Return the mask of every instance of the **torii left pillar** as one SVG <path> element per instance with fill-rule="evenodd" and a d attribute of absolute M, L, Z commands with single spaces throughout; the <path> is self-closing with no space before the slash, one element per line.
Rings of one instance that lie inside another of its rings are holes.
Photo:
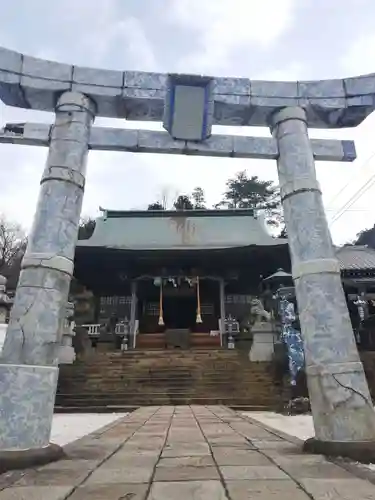
<path fill-rule="evenodd" d="M 49 444 L 58 376 L 58 350 L 73 269 L 73 261 L 83 198 L 89 138 L 95 112 L 95 105 L 87 96 L 74 92 L 64 92 L 57 101 L 55 123 L 52 129 L 47 165 L 42 176 L 40 193 L 33 225 L 24 259 L 4 345 L 0 367 L 0 463 L 9 469 L 33 462 L 33 457 L 45 457 L 39 460 L 49 461 L 62 451 Z"/>

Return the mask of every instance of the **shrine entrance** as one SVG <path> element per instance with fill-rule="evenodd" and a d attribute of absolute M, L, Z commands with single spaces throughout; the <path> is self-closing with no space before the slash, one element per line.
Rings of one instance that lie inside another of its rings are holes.
<path fill-rule="evenodd" d="M 201 278 L 177 277 L 158 278 L 141 282 L 138 288 L 139 305 L 138 309 L 139 319 L 139 331 L 137 335 L 137 347 L 180 348 L 187 348 L 192 347 L 197 343 L 201 346 L 220 345 L 219 321 L 220 315 L 220 291 L 217 281 Z"/>
<path fill-rule="evenodd" d="M 193 296 L 176 296 L 165 297 L 164 302 L 164 321 L 166 329 L 188 329 L 192 331 L 196 328 L 196 311 L 197 307 L 196 298 Z"/>

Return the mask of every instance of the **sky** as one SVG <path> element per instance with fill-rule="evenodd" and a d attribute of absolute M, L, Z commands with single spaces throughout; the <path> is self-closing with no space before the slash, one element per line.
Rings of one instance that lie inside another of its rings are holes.
<path fill-rule="evenodd" d="M 13 0 L 1 4 L 0 21 L 0 45 L 29 55 L 72 64 L 110 69 L 209 74 L 213 76 L 233 76 L 274 80 L 300 80 L 344 77 L 375 72 L 375 2 L 371 0 L 107 0 L 95 4 L 90 0 L 65 0 L 59 3 L 48 0 Z M 208 205 L 212 205 L 221 199 L 226 180 L 242 170 L 277 184 L 277 170 L 275 161 L 187 157 L 181 156 L 100 152 L 90 152 L 83 210 L 83 216 L 97 216 L 99 206 L 110 209 L 142 209 L 165 194 L 171 203 L 176 194 L 191 192 L 197 185 L 205 190 Z M 356 140 L 358 159 L 352 164 L 320 162 L 315 165 L 334 242 L 340 244 L 353 240 L 359 231 L 374 225 L 375 167 L 375 112 L 355 129 L 328 131 L 310 130 L 310 137 L 348 139 Z M 47 155 L 47 148 L 7 145 L 0 145 L 0 163 L 2 170 L 0 186 L 0 212 L 13 221 L 19 221 L 27 231 L 31 225 L 38 194 L 40 180 Z M 53 114 L 6 107 L 0 101 L 0 128 L 7 122 L 26 121 L 53 122 Z M 121 120 L 98 118 L 95 123 L 104 126 L 161 130 L 161 124 L 132 123 Z M 214 132 L 269 136 L 268 129 L 254 128 L 214 127 Z M 338 217 L 345 206 L 359 190 L 362 195 Z"/>

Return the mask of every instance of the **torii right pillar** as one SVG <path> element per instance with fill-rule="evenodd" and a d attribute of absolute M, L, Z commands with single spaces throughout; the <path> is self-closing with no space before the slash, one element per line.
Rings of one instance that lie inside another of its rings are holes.
<path fill-rule="evenodd" d="M 316 178 L 314 159 L 309 138 L 305 110 L 299 107 L 282 108 L 272 116 L 271 130 L 278 143 L 279 155 L 277 163 L 281 195 L 292 263 L 292 272 L 295 286 L 305 353 L 307 379 L 316 437 L 304 442 L 306 451 L 370 461 L 375 458 L 375 414 L 364 371 L 356 345 L 341 280 L 339 263 L 336 258 L 323 206 L 321 191 Z"/>

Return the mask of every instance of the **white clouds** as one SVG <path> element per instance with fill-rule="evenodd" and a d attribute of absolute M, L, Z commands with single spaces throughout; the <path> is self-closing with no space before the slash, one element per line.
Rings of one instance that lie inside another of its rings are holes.
<path fill-rule="evenodd" d="M 335 215 L 345 204 L 366 182 L 374 171 L 375 163 L 375 158 L 368 162 L 368 160 L 375 151 L 373 140 L 375 125 L 375 114 L 373 114 L 360 125 L 353 129 L 329 130 L 314 130 L 309 134 L 313 137 L 354 140 L 356 145 L 357 159 L 352 163 L 335 163 L 317 162 L 316 166 L 318 179 L 321 185 L 329 223 L 334 242 L 338 244 L 343 244 L 354 238 L 361 229 L 374 226 L 375 221 L 374 212 L 372 208 L 375 191 L 375 186 L 362 196 L 335 222 L 331 223 Z"/>
<path fill-rule="evenodd" d="M 67 0 L 53 5 L 45 0 L 35 0 L 34 6 L 38 12 L 32 13 L 23 12 L 23 16 L 31 18 L 34 13 L 32 55 L 53 60 L 58 60 L 76 64 L 107 67 L 119 69 L 136 69 L 150 71 L 158 69 L 152 47 L 147 37 L 143 23 L 136 17 L 126 13 L 122 14 L 118 0 L 107 0 L 99 3 L 93 9 L 91 0 Z M 123 155 L 107 153 L 91 153 L 88 164 L 88 176 L 84 201 L 83 212 L 87 214 L 96 214 L 99 205 L 113 206 L 120 208 L 145 204 L 151 199 L 158 188 L 157 174 L 147 163 L 132 155 Z M 47 149 L 4 145 L 0 145 L 1 164 L 3 169 L 1 186 L 0 211 L 17 220 L 28 229 L 31 225 L 39 190 L 39 183 L 47 156 Z M 7 122 L 27 121 L 46 122 L 52 123 L 53 119 L 52 113 L 35 112 L 3 106 L 0 101 L 0 126 Z M 27 37 L 19 37 L 20 42 L 11 46 L 18 50 L 30 53 L 30 46 L 26 43 Z M 7 38 L 6 26 L 2 27 L 0 18 L 0 41 L 6 42 Z M 54 36 L 48 36 L 48 30 L 55 31 Z M 111 126 L 121 126 L 117 121 Z M 26 10 L 31 6 L 25 5 Z"/>
<path fill-rule="evenodd" d="M 313 76 L 311 74 L 311 69 L 307 66 L 299 62 L 292 62 L 281 69 L 274 69 L 255 75 L 254 75 L 253 79 L 261 80 L 276 81 L 287 81 L 306 80 L 313 79 Z"/>
<path fill-rule="evenodd" d="M 225 50 L 229 51 L 238 46 L 253 42 L 265 44 L 271 43 L 281 35 L 290 24 L 293 4 L 293 0 L 283 0 L 276 2 L 274 0 L 252 1 L 245 2 L 241 0 L 173 0 L 171 4 L 172 8 L 172 14 L 177 21 L 184 25 L 201 31 L 207 48 L 219 45 Z"/>
<path fill-rule="evenodd" d="M 362 35 L 355 41 L 351 45 L 347 53 L 342 57 L 341 64 L 346 73 L 345 76 L 355 76 L 375 72 L 375 35 L 372 31 L 372 33 Z"/>
<path fill-rule="evenodd" d="M 100 41 L 98 41 L 98 37 L 96 32 L 91 30 L 82 38 L 87 52 L 91 54 L 90 64 L 100 66 L 104 64 L 110 59 L 113 61 L 111 67 L 118 69 L 127 69 L 149 71 L 155 71 L 158 67 L 153 49 L 147 37 L 143 26 L 139 19 L 135 17 L 130 16 L 123 19 L 115 18 L 105 24 L 100 30 Z"/>
<path fill-rule="evenodd" d="M 324 197 L 326 202 L 328 219 L 332 220 L 335 215 L 357 191 L 362 192 L 362 188 L 368 181 L 374 171 L 375 163 L 375 148 L 373 139 L 375 126 L 375 114 L 371 114 L 358 128 L 339 131 L 319 131 L 318 136 L 343 138 L 355 140 L 357 152 L 357 160 L 352 164 L 327 164 L 327 169 L 318 164 L 318 172 L 323 189 Z M 374 213 L 372 209 L 375 186 L 373 186 L 362 195 L 352 206 L 348 208 L 338 220 L 330 225 L 334 240 L 339 243 L 344 243 L 353 238 L 361 229 L 372 227 L 375 222 Z M 353 76 L 375 72 L 375 34 L 369 34 L 363 34 L 351 44 L 349 49 L 342 57 L 340 61 L 343 76 Z M 317 130 L 313 134 L 317 136 Z"/>
<path fill-rule="evenodd" d="M 248 56 L 251 60 L 251 49 L 252 44 L 267 46 L 275 42 L 290 26 L 292 19 L 294 0 L 246 0 L 170 0 L 170 22 L 178 23 L 182 26 L 196 31 L 201 47 L 196 53 L 191 54 L 183 61 L 183 65 L 194 71 L 207 72 L 224 67 L 231 54 L 237 49 L 249 48 Z"/>
<path fill-rule="evenodd" d="M 7 145 L 1 145 L 1 154 L 2 176 L 0 206 L 0 213 L 4 213 L 7 217 L 20 223 L 26 228 L 30 228 L 35 210 L 39 188 L 39 184 L 47 154 L 47 150 L 40 148 L 26 147 Z"/>
<path fill-rule="evenodd" d="M 0 200 L 0 213 L 7 215 L 10 219 L 15 220 L 22 224 L 27 229 L 30 227 L 34 213 L 39 189 L 39 183 L 43 170 L 47 155 L 47 149 L 43 148 L 26 146 L 17 146 L 5 144 L 0 144 L 1 171 Z M 4 106 L 0 101 L 0 127 L 9 122 L 18 122 L 33 121 L 43 123 L 51 123 L 53 119 L 51 113 L 38 112 Z"/>
<path fill-rule="evenodd" d="M 35 0 L 26 4 L 18 18 L 20 27 L 30 23 L 25 29 L 25 34 L 20 33 L 15 38 L 16 43 L 9 43 L 10 47 L 28 54 L 39 57 L 78 65 L 106 67 L 113 69 L 142 69 L 150 71 L 155 69 L 156 63 L 152 45 L 148 39 L 142 21 L 132 14 L 128 8 L 124 8 L 123 3 L 119 0 L 107 0 L 96 3 L 94 8 L 91 0 L 64 0 L 64 2 L 49 2 L 45 0 Z M 6 25 L 2 31 L 2 24 L 0 18 L 0 43 L 9 36 Z M 33 20 L 31 24 L 29 18 Z"/>
<path fill-rule="evenodd" d="M 294 22 L 296 0 L 169 0 L 170 9 L 157 15 L 151 24 L 147 12 L 141 13 L 136 1 L 107 0 L 92 7 L 92 0 L 67 0 L 55 3 L 44 0 L 24 1 L 24 8 L 12 15 L 20 21 L 17 28 L 10 32 L 8 24 L 0 19 L 0 42 L 33 55 L 78 64 L 120 69 L 197 72 L 225 75 L 237 74 L 259 79 L 277 80 L 316 79 L 330 66 L 335 73 L 341 69 L 344 75 L 372 72 L 375 68 L 375 36 L 371 34 L 358 39 L 341 61 L 338 55 L 332 59 L 325 51 L 328 43 L 325 38 L 323 49 L 318 42 L 312 47 L 303 29 L 288 32 L 289 40 L 281 39 Z M 188 192 L 198 185 L 205 189 L 209 205 L 219 200 L 227 179 L 244 168 L 251 174 L 277 182 L 276 163 L 264 161 L 160 155 L 105 153 L 91 152 L 89 159 L 83 213 L 95 215 L 99 205 L 122 209 L 143 207 L 157 198 L 164 186 L 170 186 L 171 196 L 177 191 Z M 0 145 L 2 172 L 0 211 L 28 226 L 31 222 L 39 189 L 39 183 L 47 153 L 46 149 Z M 342 206 L 374 167 L 371 163 L 365 171 L 359 167 L 372 152 L 375 123 L 375 115 L 355 130 L 314 132 L 318 136 L 357 139 L 359 160 L 353 164 L 317 163 L 317 171 L 327 205 L 344 184 L 350 181 L 350 185 L 330 207 L 329 215 Z M 375 190 L 365 196 L 332 227 L 335 240 L 344 242 L 364 227 L 373 225 L 374 219 L 371 210 Z M 6 121 L 53 121 L 52 114 L 7 108 L 0 103 L 0 127 Z M 160 129 L 160 124 L 97 119 L 97 125 L 137 128 Z M 269 135 L 268 130 L 255 128 L 215 127 L 215 133 Z M 183 37 L 189 37 L 191 53 L 185 58 L 186 42 Z M 323 12 L 317 3 L 314 11 L 319 18 Z M 357 34 L 351 31 L 347 36 L 347 43 Z M 17 11 L 8 1 L 7 9 Z M 327 35 L 333 39 L 337 36 L 333 31 Z M 285 56 L 281 57 L 280 46 L 284 48 Z M 310 22 L 307 17 L 298 24 Z M 170 67 L 177 60 L 178 67 Z M 142 0 L 147 6 L 149 0 Z M 166 15 L 170 24 L 165 23 Z"/>
<path fill-rule="evenodd" d="M 143 27 L 139 19 L 133 17 L 129 17 L 115 24 L 112 28 L 112 42 L 121 46 L 125 52 L 126 57 L 127 67 L 135 70 L 150 71 L 154 71 L 158 69 L 154 52 Z"/>

